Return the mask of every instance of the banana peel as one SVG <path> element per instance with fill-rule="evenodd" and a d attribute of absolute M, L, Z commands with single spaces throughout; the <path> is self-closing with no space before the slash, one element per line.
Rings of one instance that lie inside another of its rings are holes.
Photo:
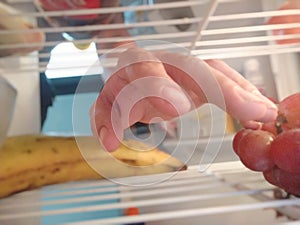
<path fill-rule="evenodd" d="M 18 192 L 38 188 L 46 185 L 83 180 L 91 180 L 113 178 L 152 174 L 170 172 L 187 169 L 181 161 L 158 149 L 133 140 L 124 141 L 116 151 L 109 153 L 99 148 L 99 143 L 92 137 L 73 137 L 55 136 L 33 135 L 24 135 L 20 136 L 8 137 L 0 150 L 0 199 Z"/>
<path fill-rule="evenodd" d="M 91 44 L 91 42 L 81 43 L 74 41 L 72 42 L 75 47 L 80 50 L 85 50 L 89 48 Z"/>

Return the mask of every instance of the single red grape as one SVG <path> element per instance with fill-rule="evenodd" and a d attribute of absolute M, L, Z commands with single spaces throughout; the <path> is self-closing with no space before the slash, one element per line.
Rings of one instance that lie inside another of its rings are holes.
<path fill-rule="evenodd" d="M 271 184 L 279 187 L 279 181 L 278 178 L 277 180 L 278 176 L 276 176 L 276 170 L 279 168 L 275 167 L 273 169 L 265 171 L 263 173 L 264 178 Z"/>
<path fill-rule="evenodd" d="M 275 164 L 281 169 L 292 173 L 296 173 L 300 174 L 300 129 L 292 129 L 285 131 L 278 135 L 272 143 L 271 146 L 271 157 Z"/>
<path fill-rule="evenodd" d="M 239 152 L 239 145 L 241 140 L 247 133 L 253 131 L 250 129 L 242 129 L 238 131 L 235 135 L 233 139 L 233 144 L 232 142 L 233 149 L 238 156 Z"/>
<path fill-rule="evenodd" d="M 276 136 L 277 135 L 280 133 L 290 129 L 291 128 L 287 127 L 286 123 L 282 123 L 276 120 L 277 121 L 266 122 L 268 123 L 263 123 L 261 129 L 266 131 L 270 132 Z"/>
<path fill-rule="evenodd" d="M 288 172 L 278 168 L 279 167 L 274 167 L 273 169 L 265 172 L 263 174 L 266 180 L 270 183 L 283 189 L 287 192 L 298 196 L 300 195 L 300 174 L 292 173 Z"/>
<path fill-rule="evenodd" d="M 300 195 L 300 174 L 297 174 L 288 172 L 281 170 L 280 169 L 279 176 L 279 186 L 287 192 L 298 196 Z"/>
<path fill-rule="evenodd" d="M 275 135 L 279 134 L 278 133 L 278 129 L 276 123 L 277 125 L 277 121 L 273 121 L 265 123 L 264 124 L 263 122 L 262 127 L 261 129 L 265 131 L 267 131 Z"/>
<path fill-rule="evenodd" d="M 287 127 L 292 128 L 300 128 L 300 93 L 296 93 L 287 97 L 278 103 L 278 112 L 280 118 L 281 116 L 282 124 L 286 124 Z"/>
<path fill-rule="evenodd" d="M 250 169 L 256 171 L 266 171 L 272 169 L 274 165 L 270 154 L 271 144 L 274 139 L 274 135 L 268 131 L 258 130 L 251 130 L 244 135 L 241 139 L 239 143 L 238 150 L 238 154 L 243 164 Z"/>

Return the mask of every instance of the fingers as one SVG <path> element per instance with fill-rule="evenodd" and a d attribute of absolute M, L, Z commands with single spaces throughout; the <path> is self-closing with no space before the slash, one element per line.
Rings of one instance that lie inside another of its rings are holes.
<path fill-rule="evenodd" d="M 256 87 L 247 80 L 240 74 L 224 62 L 220 60 L 207 60 L 206 63 L 216 70 L 222 72 L 226 77 L 231 79 L 234 82 L 240 87 L 251 94 L 248 100 L 259 101 L 261 101 L 265 103 L 268 108 L 275 108 L 276 110 L 276 105 L 271 101 L 263 95 L 260 92 Z"/>
<path fill-rule="evenodd" d="M 277 115 L 277 109 L 276 105 L 267 98 L 260 93 L 253 85 L 246 80 L 240 75 L 222 62 L 215 61 L 214 63 L 208 62 L 212 65 L 211 70 L 215 75 L 221 85 L 222 92 L 223 92 L 226 103 L 226 111 L 233 116 L 241 121 L 241 122 L 245 127 L 257 129 L 260 125 L 260 124 L 256 122 L 267 122 L 275 119 Z"/>
<path fill-rule="evenodd" d="M 254 85 L 249 82 L 242 76 L 223 61 L 219 60 L 206 60 L 205 62 L 210 66 L 215 69 L 221 72 L 226 75 L 226 77 L 230 78 L 231 80 L 235 82 L 241 87 L 249 92 L 253 92 L 258 90 L 257 89 Z"/>
<path fill-rule="evenodd" d="M 150 123 L 154 121 L 168 120 L 184 113 L 207 102 L 215 104 L 242 122 L 243 125 L 250 128 L 254 128 L 260 126 L 259 122 L 266 122 L 274 119 L 277 115 L 277 109 L 275 105 L 259 93 L 257 89 L 239 74 L 224 63 L 216 60 L 202 61 L 194 57 L 176 53 L 160 52 L 152 53 L 131 46 L 126 51 L 118 55 L 118 64 L 110 70 L 106 70 L 109 78 L 91 110 L 91 124 L 94 134 L 100 137 L 101 144 L 109 151 L 116 149 L 123 137 L 123 130 L 129 127 L 136 122 Z"/>
<path fill-rule="evenodd" d="M 160 61 L 152 55 L 142 50 L 138 50 L 134 48 L 130 48 L 124 53 L 120 55 L 118 65 L 111 71 L 111 75 L 91 110 L 91 125 L 93 128 L 93 133 L 100 138 L 102 145 L 108 150 L 114 150 L 120 143 L 123 137 L 123 130 L 127 128 L 138 121 L 149 123 L 159 119 L 164 120 L 169 119 L 189 111 L 190 107 L 190 103 L 188 98 L 182 91 L 179 85 L 172 80 L 165 71 L 164 67 Z"/>
<path fill-rule="evenodd" d="M 164 63 L 164 66 L 166 70 L 170 77 L 184 89 L 194 101 L 195 107 L 197 107 L 203 104 L 208 102 L 212 103 L 216 103 L 220 100 L 220 96 L 222 100 L 222 94 L 220 90 L 218 82 L 212 74 L 208 66 L 202 61 L 195 57 L 187 55 L 177 53 L 165 52 L 158 52 L 154 54 Z"/>
<path fill-rule="evenodd" d="M 256 88 L 239 74 L 223 62 L 216 60 L 210 60 L 204 63 L 192 56 L 181 55 L 172 53 L 159 53 L 158 56 L 162 61 L 166 62 L 170 65 L 176 65 L 181 69 L 180 78 L 180 85 L 187 87 L 195 91 L 196 95 L 204 102 L 206 100 L 211 103 L 215 104 L 226 111 L 239 120 L 243 121 L 244 124 L 252 127 L 259 125 L 253 121 L 266 122 L 275 119 L 277 115 L 277 107 L 272 102 L 262 95 L 259 92 Z M 176 80 L 176 75 L 170 73 L 171 77 Z M 191 77 L 195 82 L 191 85 L 190 81 Z"/>
<path fill-rule="evenodd" d="M 215 61 L 214 63 L 210 63 L 212 72 L 213 72 L 221 85 L 226 101 L 226 105 L 229 112 L 234 115 L 238 118 L 244 121 L 251 120 L 255 120 L 265 122 L 275 117 L 277 112 L 277 106 L 264 96 L 250 83 L 239 74 L 222 62 Z"/>
<path fill-rule="evenodd" d="M 164 65 L 155 57 L 147 51 L 135 48 L 130 48 L 125 53 L 120 56 L 117 68 L 120 69 L 114 75 L 120 80 L 127 82 L 127 83 L 117 90 L 115 94 L 116 100 L 122 111 L 122 116 L 128 114 L 128 110 L 133 108 L 133 104 L 142 103 L 146 101 L 149 105 L 164 114 L 173 116 L 173 117 L 189 111 L 190 107 L 190 103 L 187 97 L 183 92 L 180 86 L 170 78 L 165 69 Z M 145 120 L 149 117 L 145 109 L 143 113 L 138 114 L 143 118 L 135 118 Z"/>
<path fill-rule="evenodd" d="M 91 107 L 90 112 L 90 124 L 92 131 L 93 135 L 98 139 L 99 139 L 100 143 L 104 148 L 105 150 L 110 151 L 117 149 L 120 144 L 120 140 L 124 139 L 123 138 L 123 131 L 122 127 L 117 126 L 113 128 L 111 117 L 107 114 L 109 110 L 111 110 L 112 109 L 111 104 L 106 101 L 104 96 L 101 101 L 100 105 L 99 102 L 95 102 L 93 106 Z"/>

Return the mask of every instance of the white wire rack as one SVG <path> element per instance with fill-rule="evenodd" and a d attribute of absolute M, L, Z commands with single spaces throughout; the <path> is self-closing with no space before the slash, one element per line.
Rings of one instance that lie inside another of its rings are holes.
<path fill-rule="evenodd" d="M 170 174 L 165 174 L 125 178 L 118 179 L 112 182 L 106 180 L 98 181 L 81 182 L 49 186 L 38 190 L 21 193 L 6 199 L 0 200 L 0 224 L 5 225 L 15 224 L 13 225 L 58 224 L 157 224 L 226 224 L 300 224 L 300 199 L 292 197 L 286 198 L 283 192 L 266 183 L 260 173 L 251 172 L 238 162 L 227 162 L 225 163 L 216 163 L 210 166 L 208 170 L 200 173 L 197 167 L 191 167 L 186 171 L 182 171 L 161 182 L 151 185 L 142 185 L 151 181 L 161 180 Z M 139 209 L 140 214 L 133 216 L 125 216 L 124 211 L 132 206 Z M 120 185 L 116 182 L 126 182 L 132 185 Z"/>
<path fill-rule="evenodd" d="M 212 164 L 206 172 L 200 173 L 196 167 L 191 167 L 186 171 L 180 172 L 166 181 L 150 186 L 142 186 L 143 183 L 163 177 L 167 174 L 119 179 L 120 181 L 135 182 L 141 186 L 123 186 L 106 180 L 81 182 L 45 187 L 41 189 L 22 193 L 0 200 L 0 225 L 71 224 L 132 224 L 136 223 L 157 224 L 244 224 L 300 224 L 300 199 L 293 197 L 285 198 L 284 193 L 267 183 L 260 173 L 255 173 L 246 169 L 238 162 Z M 243 0 L 190 0 L 188 1 L 151 1 L 155 4 L 133 5 L 96 9 L 42 12 L 36 11 L 21 11 L 19 16 L 26 17 L 32 20 L 46 17 L 89 14 L 106 14 L 132 12 L 146 13 L 147 17 L 134 21 L 123 23 L 57 27 L 46 26 L 37 28 L 47 35 L 56 34 L 58 38 L 62 32 L 86 32 L 125 29 L 138 31 L 142 28 L 151 28 L 151 32 L 138 32 L 133 35 L 119 37 L 83 39 L 75 42 L 80 43 L 94 42 L 98 44 L 109 44 L 114 45 L 124 41 L 155 40 L 169 41 L 186 48 L 193 54 L 203 59 L 216 58 L 225 59 L 299 52 L 300 44 L 293 44 L 277 45 L 275 40 L 299 38 L 300 35 L 290 35 L 274 36 L 271 31 L 275 29 L 294 28 L 300 27 L 300 23 L 268 25 L 264 22 L 270 17 L 276 15 L 294 15 L 299 14 L 300 10 L 290 10 L 280 11 L 274 10 L 264 11 L 260 0 L 249 1 Z M 25 62 L 22 67 L 10 68 L 16 72 L 25 71 L 45 72 L 51 52 L 44 51 L 37 54 L 31 54 L 27 56 L 39 59 L 38 66 Z M 172 11 L 177 9 L 181 12 L 192 12 L 191 17 L 164 17 L 164 10 Z M 10 6 L 33 6 L 33 0 L 5 0 Z M 136 207 L 140 210 L 140 214 L 135 216 L 124 216 L 124 210 L 130 207 Z M 0 36 L 5 34 L 14 33 L 35 32 L 36 28 L 28 30 L 0 30 Z M 61 38 L 46 41 L 43 46 L 50 49 L 62 42 Z M 0 50 L 21 48 L 30 46 L 22 44 L 0 45 Z M 97 49 L 98 54 L 103 54 L 111 49 Z M 157 50 L 157 46 L 167 50 L 169 45 L 151 46 Z M 178 26 L 187 27 L 184 29 L 178 30 Z M 59 68 L 71 69 L 63 65 Z M 6 58 L 17 58 L 20 56 L 12 56 Z M 40 45 L 40 43 L 33 43 L 31 45 Z M 66 58 L 69 53 L 64 53 Z M 0 20 L 4 19 L 2 14 Z"/>
<path fill-rule="evenodd" d="M 58 38 L 62 32 L 91 32 L 95 31 L 102 32 L 113 30 L 127 29 L 128 30 L 151 29 L 153 32 L 136 32 L 133 34 L 114 37 L 95 37 L 86 39 L 76 40 L 77 43 L 85 43 L 93 41 L 97 44 L 110 44 L 112 47 L 121 42 L 127 41 L 150 40 L 158 40 L 169 41 L 190 50 L 191 54 L 195 55 L 203 59 L 216 58 L 226 59 L 227 58 L 236 58 L 294 52 L 300 52 L 300 44 L 291 44 L 279 45 L 274 42 L 277 40 L 286 40 L 294 38 L 300 38 L 299 34 L 293 35 L 288 35 L 274 36 L 271 31 L 276 29 L 295 28 L 300 28 L 300 23 L 267 25 L 265 22 L 269 17 L 277 15 L 295 15 L 300 13 L 300 10 L 288 10 L 280 11 L 276 10 L 268 11 L 263 10 L 262 1 L 255 0 L 251 2 L 243 0 L 189 0 L 185 1 L 138 1 L 145 4 L 135 5 L 122 5 L 118 7 L 80 10 L 56 11 L 32 11 L 34 12 L 21 11 L 20 16 L 30 18 L 31 20 L 63 16 L 70 16 L 86 14 L 106 14 L 135 12 L 138 14 L 145 13 L 145 16 L 133 21 L 126 21 L 122 23 L 73 26 L 54 27 L 48 26 L 25 30 L 0 30 L 0 36 L 6 34 L 15 33 L 34 32 L 38 29 L 48 35 L 57 34 Z M 50 49 L 62 42 L 60 38 L 56 40 L 55 38 L 42 43 L 0 45 L 0 50 L 11 48 L 12 49 L 41 45 L 46 48 Z M 40 60 L 38 67 L 30 65 L 23 65 L 22 70 L 29 71 L 33 70 L 41 72 L 45 71 L 50 54 L 50 51 L 43 51 L 37 56 Z M 33 0 L 5 0 L 10 6 L 29 5 L 33 6 Z M 102 48 L 97 50 L 99 54 L 106 53 L 109 49 Z M 177 10 L 173 16 L 164 14 L 167 11 L 172 12 Z M 165 49 L 171 46 L 164 45 L 160 48 Z M 183 13 L 178 15 L 178 10 Z M 65 68 L 62 65 L 59 69 Z M 67 57 L 69 53 L 64 53 Z"/>

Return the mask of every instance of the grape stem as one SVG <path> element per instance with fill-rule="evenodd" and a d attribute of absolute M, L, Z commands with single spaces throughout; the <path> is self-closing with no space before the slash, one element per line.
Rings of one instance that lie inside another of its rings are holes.
<path fill-rule="evenodd" d="M 283 132 L 282 125 L 283 123 L 287 123 L 287 119 L 282 115 L 278 115 L 278 117 L 277 117 L 275 125 L 277 134 L 279 134 Z"/>

